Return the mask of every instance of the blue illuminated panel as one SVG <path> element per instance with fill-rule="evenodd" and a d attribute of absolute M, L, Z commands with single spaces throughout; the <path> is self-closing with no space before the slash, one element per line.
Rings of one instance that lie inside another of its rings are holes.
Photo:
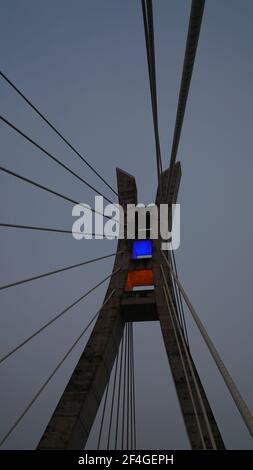
<path fill-rule="evenodd" d="M 132 250 L 132 259 L 151 258 L 152 256 L 152 241 L 150 240 L 135 240 L 133 241 Z"/>

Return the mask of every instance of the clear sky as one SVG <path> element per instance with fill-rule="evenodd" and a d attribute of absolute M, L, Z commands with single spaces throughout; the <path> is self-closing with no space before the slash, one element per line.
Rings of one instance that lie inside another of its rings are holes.
<path fill-rule="evenodd" d="M 181 205 L 181 245 L 176 255 L 181 281 L 249 406 L 253 410 L 252 357 L 252 243 L 253 235 L 252 212 L 252 80 L 252 26 L 253 4 L 251 0 L 207 0 L 178 157 L 182 165 L 182 177 L 179 198 Z M 155 153 L 141 6 L 140 0 L 53 0 L 0 0 L 0 46 L 1 68 L 17 85 L 82 152 L 107 180 L 116 186 L 116 166 L 136 176 L 140 202 L 153 202 L 156 189 Z M 137 324 L 134 329 L 136 361 L 137 444 L 139 448 L 189 448 L 158 324 Z M 102 302 L 106 288 L 104 284 L 80 305 L 10 359 L 0 366 L 1 386 L 0 396 L 1 410 L 0 436 L 7 431 Z M 114 262 L 110 259 L 93 265 L 0 292 L 0 319 L 1 353 L 5 353 L 109 273 Z M 28 232 L 1 228 L 0 233 L 0 284 L 115 251 L 116 243 L 109 241 L 75 241 L 68 235 Z M 163 166 L 168 166 L 190 9 L 190 0 L 154 0 L 154 12 L 157 70 L 158 103 Z M 0 221 L 71 229 L 71 205 L 0 172 Z M 0 123 L 1 165 L 38 181 L 81 202 L 94 204 L 94 193 Z M 252 441 L 190 317 L 186 311 L 191 350 L 227 448 L 253 448 Z M 111 193 L 66 147 L 4 82 L 0 79 L 0 99 L 1 113 L 111 198 Z M 2 448 L 35 448 L 58 401 L 84 345 L 85 340 L 75 351 Z M 95 428 L 88 445 L 95 446 Z"/>

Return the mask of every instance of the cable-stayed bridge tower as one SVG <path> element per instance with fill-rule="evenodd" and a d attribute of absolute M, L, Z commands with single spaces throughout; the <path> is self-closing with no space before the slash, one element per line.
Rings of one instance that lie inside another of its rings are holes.
<path fill-rule="evenodd" d="M 222 449 L 224 445 L 216 422 L 190 352 L 175 296 L 175 292 L 169 270 L 160 250 L 160 240 L 148 240 L 151 247 L 148 255 L 133 256 L 133 245 L 137 240 L 119 239 L 112 276 L 105 297 L 105 301 L 86 346 L 46 429 L 37 449 L 80 449 L 84 448 L 110 377 L 126 327 L 134 322 L 159 321 L 166 351 L 188 437 L 193 449 Z M 127 204 L 137 204 L 137 190 L 134 177 L 118 168 L 117 172 L 119 203 L 123 206 L 125 214 Z M 174 165 L 171 189 L 168 202 L 170 205 L 176 201 L 181 174 L 180 163 Z M 166 187 L 168 171 L 162 173 L 162 184 Z M 156 200 L 159 204 L 159 195 Z M 138 251 L 138 241 L 136 246 Z"/>

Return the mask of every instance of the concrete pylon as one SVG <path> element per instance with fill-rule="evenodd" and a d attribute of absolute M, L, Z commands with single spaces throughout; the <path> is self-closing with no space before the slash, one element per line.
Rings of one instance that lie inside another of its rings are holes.
<path fill-rule="evenodd" d="M 159 321 L 166 351 L 187 433 L 192 449 L 216 448 L 223 449 L 224 445 L 219 430 L 184 337 L 180 326 L 177 320 L 178 314 L 170 273 L 160 251 L 161 243 L 159 239 L 152 241 L 153 249 L 152 258 L 144 259 L 137 261 L 132 259 L 132 240 L 118 239 L 118 246 L 113 271 L 121 268 L 110 280 L 105 299 L 115 290 L 114 294 L 101 310 L 92 332 L 85 348 L 39 443 L 37 449 L 80 449 L 84 448 L 110 376 L 122 337 L 126 322 L 145 321 Z M 154 290 L 126 293 L 125 286 L 128 271 L 133 269 L 152 269 L 154 276 Z M 117 168 L 117 175 L 119 202 L 123 207 L 126 216 L 126 204 L 137 204 L 137 190 L 134 177 Z M 180 164 L 178 162 L 173 169 L 171 189 L 169 193 L 169 204 L 176 202 L 181 174 Z M 168 177 L 168 170 L 162 174 L 162 184 L 165 190 Z M 157 195 L 157 203 L 161 202 Z M 167 285 L 165 289 L 165 278 Z"/>

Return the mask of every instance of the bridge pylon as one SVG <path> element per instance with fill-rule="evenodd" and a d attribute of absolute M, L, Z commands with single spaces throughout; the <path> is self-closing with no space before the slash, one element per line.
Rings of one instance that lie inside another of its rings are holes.
<path fill-rule="evenodd" d="M 196 368 L 181 324 L 171 276 L 161 252 L 161 239 L 151 239 L 152 249 L 151 257 L 138 257 L 133 260 L 133 240 L 119 239 L 113 270 L 115 274 L 111 277 L 105 298 L 109 299 L 101 309 L 90 337 L 36 449 L 83 449 L 86 443 L 107 385 L 120 346 L 126 322 L 159 321 L 165 348 L 191 449 L 224 449 L 224 444 L 208 400 Z M 119 202 L 124 210 L 126 222 L 126 204 L 137 204 L 137 190 L 135 178 L 122 170 L 117 169 L 117 175 Z M 167 203 L 171 204 L 176 202 L 181 175 L 180 163 L 175 163 Z M 139 286 L 135 291 L 134 284 L 136 277 L 133 272 L 138 275 L 151 273 L 153 284 L 148 291 Z M 157 205 L 161 202 L 159 194 L 164 194 L 169 175 L 168 170 L 163 172 L 161 180 L 162 188 L 157 189 Z M 133 290 L 131 286 L 131 278 L 133 282 Z"/>

